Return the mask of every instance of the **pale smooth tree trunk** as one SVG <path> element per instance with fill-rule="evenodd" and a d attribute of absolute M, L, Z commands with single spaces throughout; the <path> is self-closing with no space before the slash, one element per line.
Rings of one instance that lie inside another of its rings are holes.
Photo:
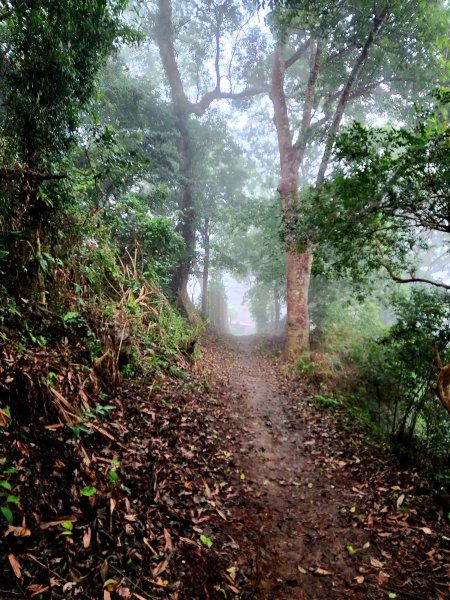
<path fill-rule="evenodd" d="M 278 190 L 283 211 L 285 248 L 287 308 L 287 332 L 285 349 L 289 355 L 297 356 L 309 350 L 309 323 L 308 296 L 311 273 L 312 259 L 312 253 L 307 247 L 303 251 L 299 248 L 295 235 L 296 224 L 298 218 L 299 196 L 299 155 L 292 142 L 286 99 L 284 91 L 284 71 L 285 67 L 284 50 L 282 46 L 278 46 L 276 50 L 272 75 L 271 97 L 274 109 L 274 121 L 277 132 L 281 175 Z"/>

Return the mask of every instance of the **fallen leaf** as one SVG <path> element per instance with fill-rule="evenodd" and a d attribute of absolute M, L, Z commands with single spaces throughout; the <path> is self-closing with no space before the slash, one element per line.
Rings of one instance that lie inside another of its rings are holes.
<path fill-rule="evenodd" d="M 152 571 L 152 575 L 155 579 L 164 572 L 167 568 L 170 561 L 169 557 L 163 561 Z"/>
<path fill-rule="evenodd" d="M 26 588 L 33 593 L 31 595 L 32 598 L 43 593 L 50 590 L 50 586 L 46 586 L 38 584 L 31 584 Z"/>
<path fill-rule="evenodd" d="M 14 554 L 10 553 L 8 556 L 9 561 L 12 568 L 16 577 L 20 579 L 22 575 L 21 572 L 21 567 L 18 561 L 14 555 Z"/>
<path fill-rule="evenodd" d="M 396 505 L 397 507 L 397 509 L 399 509 L 403 503 L 405 499 L 405 494 L 401 494 L 397 499 Z"/>
<path fill-rule="evenodd" d="M 315 574 L 323 576 L 327 576 L 332 575 L 332 572 L 329 571 L 321 568 L 319 567 L 317 567 L 314 572 Z"/>
<path fill-rule="evenodd" d="M 377 559 L 372 557 L 370 559 L 370 563 L 373 567 L 378 568 L 383 568 L 383 563 Z"/>
<path fill-rule="evenodd" d="M 433 533 L 431 529 L 427 527 L 420 527 L 419 529 L 424 533 L 428 535 L 432 535 Z"/>
<path fill-rule="evenodd" d="M 356 583 L 361 584 L 363 583 L 365 579 L 364 576 L 357 576 L 353 579 L 355 579 Z"/>
<path fill-rule="evenodd" d="M 4 534 L 4 537 L 8 536 L 11 533 L 13 533 L 14 537 L 27 537 L 31 536 L 31 532 L 28 528 L 23 525 L 24 526 L 17 526 L 9 525 L 7 529 Z"/>
<path fill-rule="evenodd" d="M 166 529 L 164 529 L 165 547 L 165 551 L 168 551 L 172 552 L 173 550 L 173 544 L 171 536 L 168 530 Z"/>
<path fill-rule="evenodd" d="M 83 536 L 83 546 L 85 549 L 89 548 L 91 540 L 91 531 L 90 527 L 88 527 L 85 532 Z"/>

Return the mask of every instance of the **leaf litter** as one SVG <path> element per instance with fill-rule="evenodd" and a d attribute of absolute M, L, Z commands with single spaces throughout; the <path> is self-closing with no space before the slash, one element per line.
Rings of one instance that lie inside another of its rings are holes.
<path fill-rule="evenodd" d="M 450 534 L 446 507 L 431 498 L 428 489 L 417 473 L 400 468 L 388 450 L 373 442 L 362 427 L 348 424 L 342 408 L 331 411 L 311 401 L 316 391 L 302 378 L 286 376 L 258 340 L 204 338 L 203 356 L 195 370 L 184 367 L 187 378 L 164 376 L 157 386 L 141 380 L 118 387 L 104 402 L 113 408 L 109 417 L 92 420 L 79 435 L 63 424 L 75 420 L 71 396 L 82 387 L 87 411 L 92 409 L 95 385 L 75 367 L 67 367 L 67 376 L 56 394 L 56 412 L 48 408 L 47 419 L 25 420 L 17 430 L 5 429 L 1 439 L 1 479 L 7 482 L 5 492 L 20 499 L 12 505 L 13 523 L 3 522 L 0 549 L 3 577 L 0 586 L 0 598 L 120 598 L 190 600 L 229 598 L 277 600 L 311 598 L 423 598 L 441 600 L 450 596 L 449 578 Z M 21 367 L 26 379 L 33 369 L 60 359 L 37 353 L 31 365 L 3 362 L 6 377 L 16 376 Z"/>

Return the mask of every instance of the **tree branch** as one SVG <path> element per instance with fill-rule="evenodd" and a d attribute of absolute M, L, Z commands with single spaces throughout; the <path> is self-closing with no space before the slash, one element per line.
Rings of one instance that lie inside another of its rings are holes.
<path fill-rule="evenodd" d="M 67 178 L 69 176 L 66 174 L 56 174 L 41 172 L 31 171 L 24 168 L 17 168 L 2 166 L 0 169 L 0 181 L 14 181 L 26 179 L 31 180 L 37 181 L 54 180 L 59 180 Z"/>
<path fill-rule="evenodd" d="M 378 240 L 374 239 L 374 243 L 379 257 L 380 264 L 388 273 L 392 280 L 398 283 L 406 284 L 411 283 L 425 283 L 437 287 L 445 289 L 450 290 L 450 285 L 424 278 L 417 277 L 403 278 L 397 275 L 392 268 L 387 262 L 385 258 L 384 253 Z"/>
<path fill-rule="evenodd" d="M 345 85 L 340 95 L 331 126 L 329 130 L 325 147 L 318 173 L 316 184 L 319 185 L 323 182 L 330 159 L 335 136 L 340 126 L 345 109 L 355 85 L 359 79 L 363 70 L 371 48 L 379 35 L 389 14 L 390 9 L 390 5 L 386 4 L 379 14 L 374 19 L 372 28 L 370 31 Z"/>
<path fill-rule="evenodd" d="M 304 43 L 300 45 L 297 49 L 289 58 L 285 60 L 285 69 L 289 68 L 291 66 L 296 62 L 302 57 L 309 47 L 311 43 L 311 39 L 307 39 Z"/>
<path fill-rule="evenodd" d="M 185 114 L 194 114 L 202 117 L 212 102 L 219 99 L 238 100 L 269 92 L 271 88 L 267 85 L 250 87 L 239 92 L 223 92 L 220 87 L 221 76 L 220 71 L 220 28 L 224 13 L 217 14 L 217 24 L 215 36 L 216 45 L 215 60 L 215 68 L 216 80 L 214 89 L 206 93 L 196 102 L 189 101 L 185 93 L 175 54 L 172 29 L 172 5 L 171 0 L 158 0 L 157 30 L 156 35 L 164 70 L 168 79 L 174 105 Z"/>
<path fill-rule="evenodd" d="M 335 53 L 328 58 L 325 62 L 320 65 L 320 72 L 339 61 L 346 56 L 356 49 L 361 48 L 357 43 L 353 43 L 347 47 Z"/>
<path fill-rule="evenodd" d="M 311 122 L 313 106 L 317 80 L 319 75 L 321 55 L 323 47 L 323 40 L 319 39 L 310 46 L 310 71 L 306 91 L 301 125 L 297 140 L 294 146 L 298 153 L 298 158 L 300 165 L 303 161 L 304 155 L 306 149 L 307 139 L 307 132 L 310 126 Z"/>

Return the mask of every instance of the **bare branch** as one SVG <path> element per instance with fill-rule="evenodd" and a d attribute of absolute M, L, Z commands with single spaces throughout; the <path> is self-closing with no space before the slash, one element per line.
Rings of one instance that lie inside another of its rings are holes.
<path fill-rule="evenodd" d="M 205 94 L 198 103 L 188 103 L 189 111 L 190 112 L 199 116 L 203 116 L 212 102 L 219 99 L 241 100 L 263 94 L 270 94 L 270 85 L 263 85 L 261 86 L 254 86 L 246 88 L 239 92 L 225 92 L 215 89 Z"/>
<path fill-rule="evenodd" d="M 388 273 L 392 280 L 398 283 L 406 284 L 413 283 L 423 283 L 435 286 L 441 288 L 445 289 L 450 290 L 450 285 L 439 282 L 425 278 L 417 277 L 404 278 L 397 275 L 387 261 L 386 261 L 384 253 L 378 240 L 374 239 L 374 243 L 379 257 L 380 264 Z"/>
<path fill-rule="evenodd" d="M 374 18 L 373 25 L 351 71 L 346 83 L 341 92 L 330 129 L 328 134 L 322 159 L 317 176 L 317 184 L 319 185 L 323 182 L 330 159 L 335 136 L 340 126 L 345 110 L 347 104 L 354 89 L 355 84 L 357 83 L 363 70 L 370 51 L 383 27 L 389 14 L 390 8 L 390 4 L 386 4 L 379 14 Z"/>
<path fill-rule="evenodd" d="M 343 58 L 348 55 L 356 49 L 361 48 L 357 43 L 353 43 L 331 55 L 326 61 L 321 64 L 320 69 L 322 71 L 334 64 L 338 62 Z"/>
<path fill-rule="evenodd" d="M 285 61 L 285 69 L 289 68 L 291 66 L 301 58 L 308 49 L 309 48 L 311 43 L 311 39 L 307 39 L 304 43 L 300 45 L 296 51 Z"/>
<path fill-rule="evenodd" d="M 300 165 L 302 164 L 307 142 L 307 132 L 311 123 L 313 106 L 317 80 L 319 75 L 321 56 L 324 41 L 321 38 L 310 46 L 310 71 L 307 85 L 303 111 L 302 121 L 297 141 L 294 146 L 298 153 Z"/>

